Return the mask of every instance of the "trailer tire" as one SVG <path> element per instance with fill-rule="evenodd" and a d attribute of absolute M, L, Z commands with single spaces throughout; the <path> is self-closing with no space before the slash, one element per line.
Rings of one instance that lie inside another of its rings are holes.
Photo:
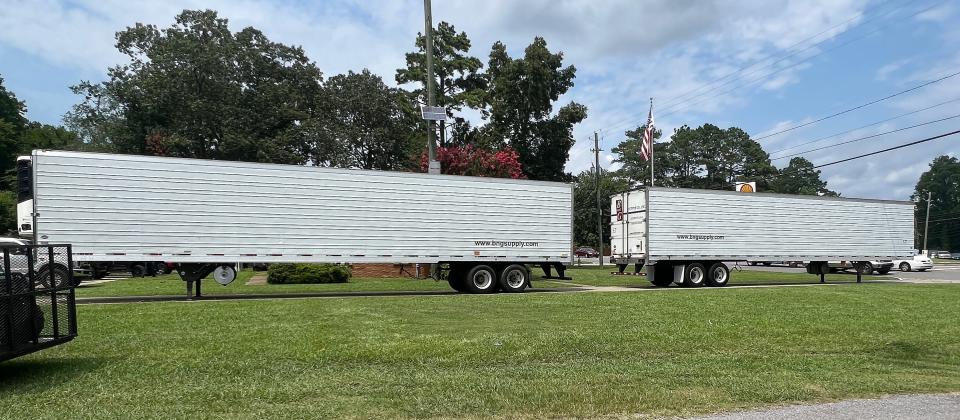
<path fill-rule="evenodd" d="M 872 263 L 868 262 L 861 262 L 854 267 L 857 272 L 862 275 L 868 275 L 873 273 L 874 267 Z"/>
<path fill-rule="evenodd" d="M 511 264 L 502 270 L 499 280 L 499 287 L 501 291 L 511 293 L 519 293 L 524 291 L 530 284 L 530 274 L 525 266 L 518 264 Z"/>
<path fill-rule="evenodd" d="M 673 272 L 672 267 L 666 265 L 666 263 L 659 263 L 661 264 L 647 265 L 647 272 L 649 280 L 654 287 L 669 287 L 673 282 Z"/>
<path fill-rule="evenodd" d="M 67 286 L 67 282 L 69 278 L 69 270 L 61 265 L 55 265 L 53 268 L 53 284 L 51 284 L 50 277 L 51 275 L 49 267 L 43 267 L 37 274 L 37 280 L 42 287 L 47 288 L 58 288 Z M 71 286 L 77 286 L 75 284 Z"/>
<path fill-rule="evenodd" d="M 494 269 L 487 265 L 480 264 L 471 267 L 466 276 L 464 282 L 464 289 L 470 293 L 479 294 L 487 294 L 495 292 L 498 287 L 497 273 Z"/>
<path fill-rule="evenodd" d="M 718 262 L 711 265 L 707 272 L 707 285 L 713 287 L 722 287 L 728 284 L 730 276 L 729 268 L 723 262 Z"/>
<path fill-rule="evenodd" d="M 141 264 L 135 264 L 130 266 L 130 272 L 132 277 L 139 278 L 145 277 L 147 272 L 145 266 Z"/>
<path fill-rule="evenodd" d="M 707 277 L 707 271 L 703 263 L 695 262 L 686 265 L 684 269 L 683 282 L 683 287 L 700 287 L 704 285 Z"/>
<path fill-rule="evenodd" d="M 448 283 L 452 289 L 458 292 L 464 292 L 464 276 L 463 269 L 459 266 L 454 266 L 450 268 L 447 277 Z"/>

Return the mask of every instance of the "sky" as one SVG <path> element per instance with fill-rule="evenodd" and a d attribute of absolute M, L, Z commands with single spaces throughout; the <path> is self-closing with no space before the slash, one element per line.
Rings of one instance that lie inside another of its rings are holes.
<path fill-rule="evenodd" d="M 589 117 L 577 126 L 567 170 L 576 174 L 593 167 L 593 132 L 601 135 L 601 167 L 617 169 L 611 149 L 623 140 L 623 132 L 645 122 L 651 96 L 654 100 L 654 118 L 665 137 L 684 124 L 695 127 L 705 123 L 742 128 L 758 140 L 779 167 L 788 164 L 790 154 L 852 140 L 847 144 L 802 154 L 817 165 L 960 129 L 960 74 L 913 90 L 909 89 L 960 72 L 960 1 L 904 0 L 796 0 L 782 3 L 763 0 L 527 0 L 433 1 L 434 25 L 443 19 L 468 34 L 473 44 L 471 53 L 485 62 L 494 41 L 503 41 L 512 55 L 518 57 L 535 36 L 544 36 L 551 51 L 563 51 L 565 63 L 577 67 L 576 85 L 560 98 L 555 108 L 574 100 L 587 106 Z M 167 28 L 182 9 L 213 9 L 229 20 L 234 32 L 252 25 L 277 42 L 302 46 L 326 76 L 368 68 L 393 85 L 395 70 L 405 65 L 404 53 L 412 51 L 415 36 L 425 28 L 421 1 L 335 0 L 322 1 L 179 0 L 0 0 L 0 72 L 6 87 L 27 103 L 29 119 L 51 124 L 62 124 L 62 117 L 80 99 L 68 89 L 82 80 L 103 81 L 108 68 L 125 62 L 114 46 L 114 33 L 138 22 Z M 847 197 L 909 199 L 919 176 L 937 155 L 960 156 L 960 134 L 879 155 L 821 168 L 828 187 Z M 910 91 L 800 128 L 790 129 L 906 90 Z"/>

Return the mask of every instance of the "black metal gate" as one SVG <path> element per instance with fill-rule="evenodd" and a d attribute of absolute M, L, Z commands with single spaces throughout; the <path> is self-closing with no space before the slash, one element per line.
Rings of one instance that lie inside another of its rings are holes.
<path fill-rule="evenodd" d="M 70 245 L 16 245 L 12 246 L 0 246 L 2 261 L 0 276 L 0 361 L 6 360 L 72 340 L 77 334 L 76 310 L 73 271 L 72 250 Z"/>

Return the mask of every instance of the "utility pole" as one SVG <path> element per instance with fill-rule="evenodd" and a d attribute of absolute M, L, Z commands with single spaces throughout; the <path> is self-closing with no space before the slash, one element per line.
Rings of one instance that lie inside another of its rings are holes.
<path fill-rule="evenodd" d="M 593 150 L 595 154 L 596 184 L 597 210 L 598 217 L 597 221 L 598 233 L 598 238 L 599 266 L 603 268 L 603 250 L 604 248 L 602 223 L 603 219 L 601 196 L 601 170 L 599 164 L 599 141 L 598 134 L 595 130 L 594 137 L 595 146 Z"/>
<path fill-rule="evenodd" d="M 425 30 L 425 47 L 427 79 L 426 83 L 427 95 L 427 105 L 430 107 L 435 107 L 434 77 L 433 56 L 432 21 L 431 4 L 431 0 L 424 0 Z M 434 124 L 433 120 L 427 120 L 428 164 L 428 173 L 433 174 L 440 174 L 440 164 L 437 159 L 435 140 Z"/>
<path fill-rule="evenodd" d="M 928 191 L 927 209 L 926 214 L 925 224 L 924 239 L 924 243 L 923 250 L 920 252 L 927 251 L 929 254 L 929 249 L 927 248 L 928 242 L 928 232 L 929 222 L 930 210 L 931 204 L 932 192 Z"/>

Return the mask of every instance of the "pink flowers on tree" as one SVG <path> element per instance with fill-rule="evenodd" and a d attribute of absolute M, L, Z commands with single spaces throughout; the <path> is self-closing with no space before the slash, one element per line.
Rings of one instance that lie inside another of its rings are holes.
<path fill-rule="evenodd" d="M 519 160 L 519 155 L 514 149 L 507 148 L 494 152 L 468 145 L 461 147 L 438 147 L 438 159 L 441 163 L 441 172 L 445 174 L 507 178 L 520 179 L 525 179 Z M 422 171 L 426 172 L 428 165 L 427 153 L 423 153 L 420 165 Z"/>

